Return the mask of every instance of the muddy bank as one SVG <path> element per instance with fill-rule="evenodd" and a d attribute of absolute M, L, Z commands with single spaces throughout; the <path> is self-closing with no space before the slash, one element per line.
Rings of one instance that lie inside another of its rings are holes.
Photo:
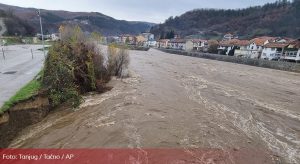
<path fill-rule="evenodd" d="M 32 98 L 23 102 L 18 103 L 2 116 L 0 118 L 0 148 L 6 148 L 13 139 L 18 135 L 20 131 L 26 127 L 34 124 L 39 122 L 49 113 L 50 107 L 49 103 L 48 98 L 42 96 L 38 96 L 33 98 Z"/>

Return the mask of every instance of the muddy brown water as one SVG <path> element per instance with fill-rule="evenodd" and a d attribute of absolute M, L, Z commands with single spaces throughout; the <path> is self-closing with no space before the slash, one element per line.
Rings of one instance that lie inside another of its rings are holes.
<path fill-rule="evenodd" d="M 66 110 L 59 111 L 50 115 L 43 121 L 24 130 L 21 135 L 14 140 L 10 147 L 19 148 L 149 148 L 212 148 L 230 152 L 231 149 L 240 150 L 246 149 L 252 152 L 266 152 L 257 154 L 252 159 L 258 158 L 255 163 L 261 163 L 259 156 L 265 156 L 269 159 L 274 159 L 269 163 L 300 163 L 300 74 L 236 64 L 202 59 L 168 54 L 152 49 L 148 52 L 138 51 L 131 51 L 130 77 L 122 80 L 114 80 L 109 84 L 115 87 L 112 90 L 101 95 L 89 95 L 85 97 L 85 101 L 77 111 Z"/>

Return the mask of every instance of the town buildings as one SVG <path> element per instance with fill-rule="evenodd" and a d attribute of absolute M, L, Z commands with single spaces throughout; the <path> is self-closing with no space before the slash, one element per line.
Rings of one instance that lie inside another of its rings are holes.
<path fill-rule="evenodd" d="M 290 61 L 300 62 L 300 39 L 296 39 L 298 40 L 291 41 L 285 48 L 282 57 L 281 55 L 281 60 Z"/>
<path fill-rule="evenodd" d="M 185 39 L 181 39 L 175 38 L 177 39 L 172 39 L 168 42 L 168 46 L 167 47 L 172 49 L 181 50 L 186 50 L 186 41 Z"/>
<path fill-rule="evenodd" d="M 272 60 L 280 60 L 281 56 L 283 56 L 285 47 L 289 46 L 288 45 L 288 43 L 280 42 L 273 42 L 269 43 L 265 45 L 264 46 L 264 47 L 262 51 L 261 59 Z"/>
<path fill-rule="evenodd" d="M 186 43 L 186 50 L 189 51 L 197 51 L 206 52 L 208 48 L 208 40 L 196 39 L 189 39 L 191 40 L 187 40 Z"/>
<path fill-rule="evenodd" d="M 234 52 L 234 56 L 239 57 L 251 58 L 250 57 L 248 47 L 248 46 L 250 43 L 250 41 L 246 40 L 237 40 L 234 44 L 235 47 L 233 48 L 235 49 Z"/>
<path fill-rule="evenodd" d="M 156 48 L 168 48 L 168 42 L 171 40 L 167 39 L 161 39 L 157 41 Z"/>
<path fill-rule="evenodd" d="M 214 40 L 196 39 L 187 39 L 179 38 L 167 39 L 163 39 L 155 40 L 154 34 L 148 33 L 142 33 L 136 36 L 132 35 L 122 35 L 118 37 L 119 42 L 123 44 L 132 44 L 138 46 L 151 47 L 171 49 L 188 51 L 203 52 L 217 53 L 221 55 L 225 55 L 239 57 L 258 59 L 271 60 L 278 60 L 291 61 L 300 62 L 300 40 L 294 40 L 289 38 L 275 37 L 263 36 L 254 38 L 250 40 L 240 40 L 237 36 L 230 34 L 226 34 L 221 41 Z"/>

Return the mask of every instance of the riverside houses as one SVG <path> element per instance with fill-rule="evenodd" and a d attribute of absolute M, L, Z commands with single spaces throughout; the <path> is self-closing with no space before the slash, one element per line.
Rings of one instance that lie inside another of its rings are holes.
<path fill-rule="evenodd" d="M 219 43 L 218 50 L 218 54 L 227 55 L 233 56 L 234 52 L 234 49 L 235 43 L 239 41 L 238 39 L 234 39 L 230 40 L 224 40 Z"/>
<path fill-rule="evenodd" d="M 190 39 L 192 40 L 187 40 L 186 45 L 186 51 L 197 51 L 206 52 L 208 48 L 208 42 L 207 40 L 197 39 Z"/>
<path fill-rule="evenodd" d="M 285 49 L 282 57 L 280 58 L 283 60 L 289 61 L 293 61 L 299 63 L 300 61 L 300 39 L 293 41 L 289 43 Z"/>
<path fill-rule="evenodd" d="M 264 46 L 265 45 L 269 43 L 274 41 L 276 39 L 273 37 L 269 37 L 263 36 L 265 37 L 260 37 L 252 39 L 250 42 L 250 44 L 247 49 L 248 49 L 249 53 L 249 57 L 252 58 L 260 58 L 261 56 L 262 51 Z"/>
<path fill-rule="evenodd" d="M 234 56 L 240 57 L 244 57 L 248 58 L 250 57 L 249 55 L 248 46 L 250 43 L 250 41 L 246 40 L 237 40 L 234 44 L 235 48 L 234 46 Z"/>
<path fill-rule="evenodd" d="M 168 48 L 168 42 L 171 40 L 167 39 L 162 39 L 158 40 L 158 42 L 156 43 L 156 47 L 159 48 Z"/>
<path fill-rule="evenodd" d="M 285 48 L 286 47 L 288 46 L 288 43 L 280 42 L 272 42 L 267 44 L 266 44 L 263 49 L 261 57 L 261 59 L 272 60 L 278 60 L 283 56 Z"/>
<path fill-rule="evenodd" d="M 179 50 L 186 50 L 186 40 L 184 39 L 171 39 L 168 43 L 168 48 Z"/>

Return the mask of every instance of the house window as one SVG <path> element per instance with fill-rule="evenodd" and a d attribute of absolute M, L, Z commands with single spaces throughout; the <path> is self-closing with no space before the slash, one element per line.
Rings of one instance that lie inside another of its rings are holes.
<path fill-rule="evenodd" d="M 271 51 L 275 51 L 276 49 L 275 48 L 271 48 Z"/>

